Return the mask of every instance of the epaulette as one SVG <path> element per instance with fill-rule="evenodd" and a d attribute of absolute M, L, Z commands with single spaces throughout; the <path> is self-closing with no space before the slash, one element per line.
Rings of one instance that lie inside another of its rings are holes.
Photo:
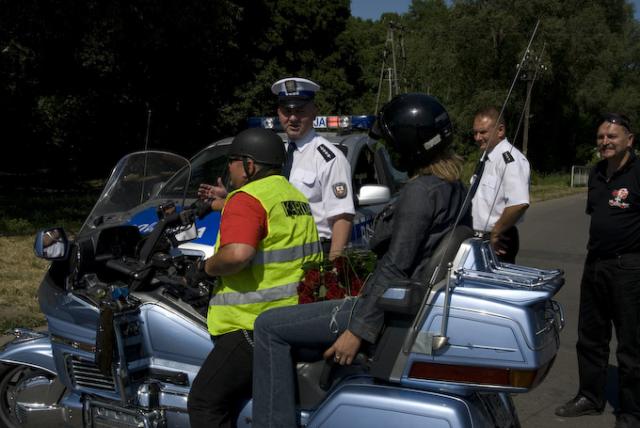
<path fill-rule="evenodd" d="M 324 158 L 326 162 L 328 162 L 335 158 L 336 155 L 329 149 L 323 144 L 320 144 L 317 148 L 317 149 L 323 157 Z"/>
<path fill-rule="evenodd" d="M 513 162 L 515 160 L 511 153 L 508 151 L 506 151 L 502 154 L 504 162 L 508 164 L 509 163 Z"/>

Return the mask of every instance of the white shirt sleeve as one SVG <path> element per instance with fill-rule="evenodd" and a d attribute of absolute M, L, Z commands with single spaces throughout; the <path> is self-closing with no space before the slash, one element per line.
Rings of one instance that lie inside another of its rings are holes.
<path fill-rule="evenodd" d="M 504 189 L 503 193 L 505 197 L 505 207 L 513 206 L 523 204 L 529 204 L 530 202 L 529 194 L 530 176 L 530 167 L 526 158 L 522 155 L 518 153 L 514 162 L 506 164 L 505 176 L 503 181 Z"/>
<path fill-rule="evenodd" d="M 324 168 L 322 168 L 320 180 L 322 184 L 322 199 L 326 218 L 331 218 L 341 214 L 355 214 L 354 198 L 351 180 L 351 168 L 345 156 L 339 150 L 332 147 L 336 157 L 325 164 Z"/>

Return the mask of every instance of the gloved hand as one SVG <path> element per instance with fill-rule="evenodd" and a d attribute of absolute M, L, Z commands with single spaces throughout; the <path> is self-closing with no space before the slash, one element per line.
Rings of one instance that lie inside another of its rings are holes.
<path fill-rule="evenodd" d="M 214 199 L 198 199 L 192 206 L 198 219 L 202 219 L 211 212 L 213 211 L 212 204 Z"/>
<path fill-rule="evenodd" d="M 194 222 L 195 220 L 196 213 L 194 210 L 188 209 L 180 212 L 179 215 L 181 224 L 185 226 L 190 224 Z"/>
<path fill-rule="evenodd" d="M 206 280 L 211 279 L 206 273 L 204 268 L 205 264 L 205 260 L 199 260 L 192 264 L 189 265 L 185 273 L 185 278 L 188 285 L 194 286 Z"/>

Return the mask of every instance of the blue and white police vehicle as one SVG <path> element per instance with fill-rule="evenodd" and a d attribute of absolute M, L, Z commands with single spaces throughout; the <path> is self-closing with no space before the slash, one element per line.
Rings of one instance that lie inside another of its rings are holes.
<path fill-rule="evenodd" d="M 352 185 L 356 210 L 350 245 L 354 247 L 366 247 L 367 228 L 376 214 L 380 211 L 396 196 L 398 191 L 407 178 L 406 174 L 397 170 L 392 166 L 388 152 L 382 144 L 368 136 L 368 131 L 376 116 L 333 116 L 317 116 L 314 125 L 318 133 L 342 150 L 350 164 L 352 172 Z M 226 154 L 234 137 L 227 137 L 212 143 L 194 156 L 190 162 L 190 178 L 187 190 L 183 188 L 185 170 L 164 184 L 157 193 L 156 199 L 164 199 L 179 198 L 186 193 L 188 203 L 193 202 L 200 183 L 216 183 L 219 176 L 224 184 L 229 185 Z M 220 212 L 214 212 L 196 223 L 198 237 L 182 246 L 183 250 L 191 250 L 203 253 L 208 257 L 212 255 L 220 221 Z M 157 213 L 152 209 L 140 211 L 130 222 L 137 225 L 143 233 L 151 230 L 157 220 Z M 262 127 L 272 129 L 286 139 L 277 117 L 255 117 L 248 119 L 249 127 Z"/>

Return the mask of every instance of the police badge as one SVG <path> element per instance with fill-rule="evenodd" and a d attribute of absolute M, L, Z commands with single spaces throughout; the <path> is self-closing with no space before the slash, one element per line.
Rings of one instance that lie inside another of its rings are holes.
<path fill-rule="evenodd" d="M 346 197 L 348 193 L 347 187 L 346 183 L 342 182 L 333 185 L 333 192 L 336 197 L 340 199 L 342 199 Z"/>

